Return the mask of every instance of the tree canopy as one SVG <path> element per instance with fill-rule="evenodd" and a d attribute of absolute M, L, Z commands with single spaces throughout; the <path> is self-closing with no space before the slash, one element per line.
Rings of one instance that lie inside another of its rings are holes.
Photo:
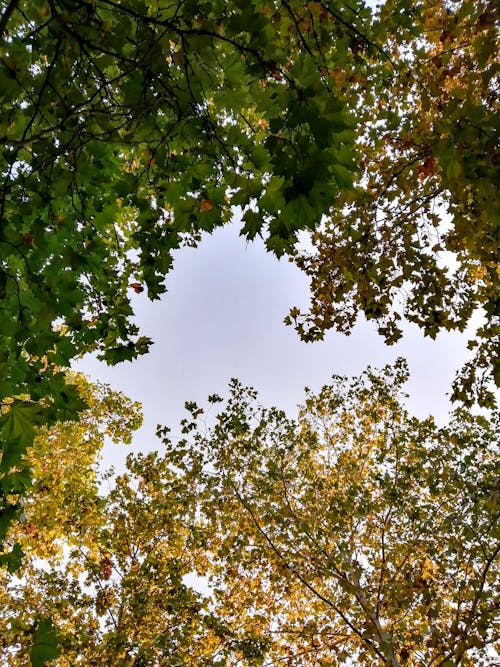
<path fill-rule="evenodd" d="M 314 228 L 339 191 L 350 180 L 355 169 L 352 153 L 354 123 L 340 94 L 317 66 L 344 67 L 358 38 L 356 8 L 327 11 L 297 1 L 278 7 L 242 2 L 191 2 L 167 3 L 131 1 L 42 0 L 33 2 L 12 1 L 3 9 L 1 71 L 3 152 L 1 157 L 2 289 L 5 310 L 10 316 L 3 361 L 30 355 L 4 389 L 9 392 L 31 381 L 40 367 L 32 358 L 48 354 L 64 364 L 79 352 L 97 347 L 110 363 L 133 358 L 147 349 L 149 341 L 135 337 L 127 291 L 147 289 L 150 298 L 157 298 L 172 261 L 171 252 L 186 238 L 194 243 L 202 230 L 210 231 L 229 219 L 233 205 L 245 208 L 243 234 L 250 238 L 263 231 L 269 248 L 279 254 L 291 249 L 299 229 Z M 64 341 L 52 327 L 57 321 L 65 323 Z M 315 32 L 304 30 L 314 18 Z"/>
<path fill-rule="evenodd" d="M 403 405 L 402 387 L 408 375 L 403 361 L 380 372 L 370 370 L 354 380 L 336 376 L 316 394 L 309 392 L 295 420 L 275 408 L 263 409 L 255 392 L 233 381 L 228 403 L 212 416 L 218 396 L 209 397 L 211 411 L 187 402 L 188 415 L 181 425 L 180 438 L 161 427 L 162 452 L 128 457 L 128 469 L 108 492 L 98 490 L 90 461 L 92 457 L 81 459 L 79 492 L 75 493 L 73 452 L 84 444 L 85 455 L 94 453 L 95 440 L 79 437 L 70 453 L 64 425 L 53 430 L 49 447 L 62 455 L 46 466 L 47 433 L 37 440 L 32 454 L 38 482 L 27 496 L 24 520 L 11 528 L 11 539 L 21 541 L 27 553 L 18 579 L 4 571 L 0 587 L 3 616 L 0 627 L 0 655 L 14 667 L 26 664 L 26 654 L 45 656 L 43 647 L 59 645 L 54 666 L 107 664 L 115 667 L 270 665 L 339 667 L 343 665 L 440 667 L 486 665 L 498 652 L 498 559 L 500 551 L 498 485 L 499 414 L 481 418 L 457 408 L 446 427 L 410 416 Z M 110 413 L 95 403 L 92 419 L 107 423 Z M 127 404 L 110 396 L 115 412 Z M 53 496 L 58 498 L 57 521 L 52 515 Z M 205 586 L 195 586 L 195 574 L 204 577 Z"/>
<path fill-rule="evenodd" d="M 331 73 L 351 109 L 356 108 L 356 162 L 361 172 L 354 189 L 341 192 L 312 241 L 312 252 L 299 252 L 295 260 L 311 279 L 312 301 L 308 315 L 293 308 L 287 321 L 294 322 L 304 340 L 318 340 L 331 326 L 348 334 L 360 313 L 374 322 L 389 344 L 402 335 L 401 322 L 407 320 L 420 326 L 425 334 L 434 338 L 441 330 L 465 330 L 475 309 L 483 309 L 484 323 L 469 344 L 476 354 L 455 380 L 453 399 L 490 405 L 494 402 L 494 388 L 500 385 L 500 291 L 499 287 L 500 211 L 498 193 L 500 166 L 498 78 L 498 4 L 487 0 L 418 3 L 390 1 L 381 4 L 367 34 L 390 54 L 392 69 L 383 60 L 367 57 L 357 64 L 354 79 L 338 69 Z"/>
<path fill-rule="evenodd" d="M 172 263 L 172 251 L 182 243 L 196 243 L 201 231 L 210 231 L 229 219 L 233 205 L 245 207 L 243 234 L 252 239 L 261 230 L 270 249 L 279 254 L 291 249 L 298 229 L 315 228 L 328 204 L 354 173 L 352 119 L 340 95 L 317 67 L 322 58 L 339 67 L 351 57 L 358 19 L 355 9 L 340 8 L 325 15 L 312 35 L 303 31 L 312 10 L 301 2 L 287 3 L 279 13 L 276 7 L 243 2 L 158 2 L 98 0 L 14 0 L 0 3 L 0 135 L 3 147 L 0 157 L 0 294 L 2 313 L 0 336 L 0 377 L 2 457 L 0 470 L 8 474 L 32 440 L 34 426 L 78 415 L 84 406 L 74 387 L 66 383 L 63 370 L 77 355 L 94 350 L 110 363 L 131 359 L 147 351 L 151 341 L 137 333 L 129 296 L 146 289 L 153 300 L 164 290 L 163 280 Z M 19 514 L 21 507 L 4 498 L 0 510 L 5 517 Z M 29 472 L 17 477 L 18 492 L 29 483 Z"/>
<path fill-rule="evenodd" d="M 427 0 L 417 5 L 406 0 L 389 0 L 373 11 L 362 2 L 180 0 L 170 3 L 148 0 L 0 0 L 0 299 L 2 310 L 0 348 L 1 526 L 20 514 L 22 492 L 31 482 L 23 455 L 37 426 L 77 417 L 86 405 L 63 371 L 76 356 L 95 350 L 110 364 L 132 359 L 147 351 L 152 341 L 141 335 L 133 319 L 131 295 L 144 290 L 154 300 L 165 290 L 164 279 L 172 265 L 172 251 L 227 222 L 235 208 L 241 206 L 244 238 L 263 237 L 270 252 L 290 255 L 312 277 L 312 315 L 289 314 L 305 339 L 318 338 L 332 325 L 348 333 L 360 311 L 375 321 L 390 343 L 400 335 L 398 320 L 405 316 L 433 336 L 441 329 L 464 328 L 475 308 L 484 307 L 487 321 L 471 344 L 478 352 L 455 388 L 454 398 L 493 405 L 492 378 L 498 385 L 498 265 L 499 211 L 494 189 L 498 182 L 497 9 L 492 0 Z M 314 254 L 309 256 L 295 250 L 300 230 L 313 231 Z M 459 264 L 456 271 L 442 264 L 451 254 Z M 443 221 L 439 207 L 451 217 Z"/>

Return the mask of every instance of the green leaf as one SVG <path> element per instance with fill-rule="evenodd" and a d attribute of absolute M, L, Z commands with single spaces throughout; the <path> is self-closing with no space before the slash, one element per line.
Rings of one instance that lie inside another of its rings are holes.
<path fill-rule="evenodd" d="M 4 540 L 8 529 L 12 521 L 14 521 L 20 514 L 22 509 L 20 505 L 7 504 L 7 505 L 0 509 L 0 541 Z"/>
<path fill-rule="evenodd" d="M 259 209 L 268 213 L 275 213 L 282 209 L 285 204 L 285 199 L 283 189 L 284 179 L 281 177 L 273 177 L 270 181 L 263 196 L 260 199 L 258 203 Z"/>
<path fill-rule="evenodd" d="M 68 384 L 63 391 L 62 390 L 54 396 L 54 407 L 57 411 L 57 418 L 60 420 L 68 420 L 75 419 L 78 415 L 80 413 L 88 407 L 86 403 L 79 394 L 77 388 Z"/>
<path fill-rule="evenodd" d="M 0 418 L 0 427 L 2 436 L 9 440 L 17 439 L 21 445 L 29 444 L 33 441 L 34 427 L 41 423 L 41 409 L 39 405 L 23 401 L 16 401 L 9 406 L 9 411 Z"/>
<path fill-rule="evenodd" d="M 48 662 L 57 658 L 60 653 L 58 642 L 58 638 L 56 629 L 51 619 L 43 617 L 39 619 L 34 635 L 34 641 L 29 654 L 32 667 L 43 667 Z"/>
<path fill-rule="evenodd" d="M 0 554 L 0 566 L 7 566 L 8 573 L 13 573 L 17 572 L 20 568 L 23 560 L 24 553 L 20 545 L 16 543 L 10 552 L 5 554 Z"/>
<path fill-rule="evenodd" d="M 25 454 L 27 447 L 27 443 L 21 444 L 19 438 L 14 439 L 5 439 L 2 445 L 1 453 L 0 470 L 7 472 L 13 467 L 17 466 L 21 463 L 23 455 Z"/>
<path fill-rule="evenodd" d="M 134 359 L 147 352 L 152 343 L 150 338 L 141 336 L 134 342 L 130 341 L 126 344 L 120 345 L 109 349 L 104 353 L 102 358 L 112 365 L 125 361 Z"/>
<path fill-rule="evenodd" d="M 25 467 L 5 475 L 0 480 L 0 486 L 3 492 L 8 495 L 11 494 L 23 494 L 31 484 L 32 480 L 31 471 L 28 467 Z"/>
<path fill-rule="evenodd" d="M 259 233 L 261 229 L 263 221 L 262 220 L 262 215 L 254 210 L 249 209 L 243 214 L 243 219 L 245 223 L 240 232 L 240 235 L 245 236 L 250 240 L 253 240 Z"/>
<path fill-rule="evenodd" d="M 340 164 L 331 164 L 331 170 L 334 176 L 338 186 L 342 190 L 347 189 L 351 189 L 353 185 L 354 173 L 350 170 L 344 166 Z"/>

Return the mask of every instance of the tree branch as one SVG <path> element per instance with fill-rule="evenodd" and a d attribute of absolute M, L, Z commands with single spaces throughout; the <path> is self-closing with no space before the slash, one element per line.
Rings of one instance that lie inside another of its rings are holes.
<path fill-rule="evenodd" d="M 18 1 L 20 0 L 10 0 L 10 1 L 2 16 L 0 20 L 0 39 L 7 31 L 7 25 L 9 20 L 13 13 L 17 9 Z"/>

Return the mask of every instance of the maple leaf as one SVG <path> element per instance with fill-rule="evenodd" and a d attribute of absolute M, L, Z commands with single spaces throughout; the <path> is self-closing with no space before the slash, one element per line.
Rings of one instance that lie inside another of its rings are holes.
<path fill-rule="evenodd" d="M 0 418 L 0 429 L 3 437 L 8 440 L 18 440 L 21 446 L 31 443 L 33 439 L 33 435 L 35 426 L 42 422 L 43 416 L 42 410 L 39 405 L 25 401 L 16 400 L 8 406 L 8 410 Z"/>

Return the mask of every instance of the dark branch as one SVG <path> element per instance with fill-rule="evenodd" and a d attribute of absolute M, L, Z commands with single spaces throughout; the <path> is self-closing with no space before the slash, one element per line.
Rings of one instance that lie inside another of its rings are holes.
<path fill-rule="evenodd" d="M 2 16 L 0 20 L 0 39 L 7 31 L 7 25 L 13 13 L 17 8 L 18 2 L 20 0 L 10 0 L 10 1 Z"/>

